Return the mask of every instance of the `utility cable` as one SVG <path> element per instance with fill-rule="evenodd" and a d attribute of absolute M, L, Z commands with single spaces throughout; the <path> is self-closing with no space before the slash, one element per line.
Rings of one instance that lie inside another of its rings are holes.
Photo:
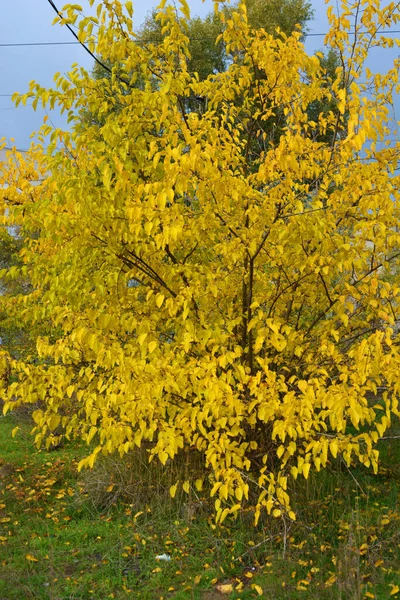
<path fill-rule="evenodd" d="M 0 111 L 4 111 L 13 110 L 20 108 L 23 108 L 32 107 L 32 104 L 27 104 L 29 105 L 23 105 L 8 107 L 4 108 L 0 108 Z"/>
<path fill-rule="evenodd" d="M 82 45 L 91 56 L 97 60 L 90 50 L 81 42 L 79 41 L 78 37 L 67 23 L 67 26 L 78 41 L 43 42 L 31 42 L 9 43 L 0 43 L 0 47 L 24 47 L 47 46 L 81 45 Z M 138 44 L 155 43 L 163 41 L 162 38 L 153 39 L 142 40 L 138 39 L 132 41 Z M 327 33 L 303 33 L 302 37 L 323 37 L 327 35 Z M 216 38 L 211 36 L 210 37 L 190 38 L 190 41 L 206 41 L 213 40 Z M 400 34 L 400 30 L 387 30 L 380 33 L 387 35 L 396 34 Z M 349 35 L 353 35 L 355 34 L 349 31 Z M 48 1 L 54 6 L 51 0 Z"/>
<path fill-rule="evenodd" d="M 0 43 L 0 47 L 20 47 L 31 46 L 29 47 L 36 46 L 53 46 L 72 45 L 76 45 L 80 44 L 80 42 L 68 41 L 63 41 L 61 42 L 37 42 L 15 43 Z"/>
<path fill-rule="evenodd" d="M 26 149 L 21 149 L 7 146 L 3 146 L 5 147 L 0 148 L 0 151 L 14 151 L 22 153 L 26 153 L 30 152 Z"/>

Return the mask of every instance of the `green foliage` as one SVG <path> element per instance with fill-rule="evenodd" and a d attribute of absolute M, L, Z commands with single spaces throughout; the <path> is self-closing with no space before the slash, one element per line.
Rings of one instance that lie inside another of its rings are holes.
<path fill-rule="evenodd" d="M 189 41 L 188 72 L 193 73 L 198 73 L 200 80 L 205 79 L 211 74 L 225 71 L 228 67 L 230 58 L 226 52 L 225 44 L 221 36 L 226 28 L 224 21 L 229 20 L 238 7 L 237 2 L 222 8 L 223 19 L 213 11 L 203 18 L 199 17 L 190 18 L 185 25 L 186 31 Z M 314 14 L 309 0 L 247 0 L 245 3 L 247 7 L 249 25 L 254 29 L 263 29 L 267 32 L 276 35 L 278 29 L 287 35 L 298 29 L 301 33 L 307 31 L 307 24 Z M 144 23 L 138 30 L 137 34 L 138 44 L 158 44 L 168 34 L 163 29 L 160 19 L 157 19 L 157 11 L 153 10 L 146 18 Z M 94 68 L 93 74 L 96 79 L 105 71 L 97 64 Z"/>

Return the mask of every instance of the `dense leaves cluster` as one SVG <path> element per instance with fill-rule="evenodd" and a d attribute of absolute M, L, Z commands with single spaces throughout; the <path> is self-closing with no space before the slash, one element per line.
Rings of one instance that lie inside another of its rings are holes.
<path fill-rule="evenodd" d="M 77 66 L 67 76 L 56 75 L 56 89 L 42 89 L 36 82 L 21 100 L 59 106 L 69 114 L 72 132 L 57 131 L 46 124 L 30 154 L 2 169 L 4 222 L 19 226 L 26 237 L 23 271 L 30 276 L 33 291 L 19 299 L 20 316 L 35 327 L 45 323 L 52 334 L 37 338 L 38 361 L 14 362 L 16 380 L 9 388 L 6 409 L 23 402 L 37 405 L 34 414 L 38 443 L 51 432 L 94 440 L 94 451 L 80 466 L 92 466 L 99 453 L 126 452 L 145 443 L 150 455 L 164 463 L 182 453 L 199 453 L 204 459 L 219 520 L 237 512 L 243 502 L 250 500 L 258 517 L 263 508 L 277 516 L 290 510 L 286 479 L 321 469 L 340 454 L 349 465 L 354 458 L 376 469 L 378 457 L 375 445 L 398 410 L 400 356 L 396 339 L 399 306 L 398 191 L 398 145 L 387 140 L 391 127 L 388 103 L 398 86 L 398 64 L 377 76 L 363 67 L 370 47 L 393 43 L 376 32 L 399 21 L 400 13 L 394 2 L 378 10 L 373 0 L 342 1 L 342 15 L 329 14 L 332 27 L 326 41 L 341 60 L 329 84 L 319 56 L 307 56 L 299 33 L 275 35 L 249 27 L 245 3 L 229 14 L 215 10 L 224 24 L 222 37 L 229 60 L 227 70 L 202 79 L 189 70 L 188 6 L 180 0 L 180 13 L 172 6 L 161 7 L 157 15 L 164 37 L 160 44 L 136 44 L 130 3 L 99 3 L 97 16 L 78 21 L 78 7 L 68 7 L 63 18 L 78 25 L 80 38 L 113 67 L 110 79 L 95 80 Z M 95 117 L 92 125 L 78 120 L 82 108 Z M 201 110 L 187 104 L 187 97 L 204 98 Z M 25 175 L 32 169 L 38 171 L 34 186 Z M 385 389 L 379 402 L 373 399 L 380 388 Z M 270 126 L 281 115 L 279 131 Z M 49 136 L 47 153 L 40 149 Z M 188 490 L 189 482 L 176 482 Z"/>

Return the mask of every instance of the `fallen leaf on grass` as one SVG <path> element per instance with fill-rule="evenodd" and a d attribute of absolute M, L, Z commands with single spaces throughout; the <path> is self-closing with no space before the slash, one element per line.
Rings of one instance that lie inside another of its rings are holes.
<path fill-rule="evenodd" d="M 263 595 L 263 591 L 261 587 L 261 586 L 254 584 L 250 587 L 252 587 L 252 589 L 256 590 L 259 596 L 262 596 Z"/>
<path fill-rule="evenodd" d="M 231 584 L 220 584 L 216 586 L 216 588 L 220 593 L 224 594 L 228 594 L 232 592 L 233 592 L 233 585 Z"/>
<path fill-rule="evenodd" d="M 25 558 L 27 558 L 25 559 L 31 562 L 39 562 L 39 560 L 31 554 L 27 554 Z"/>
<path fill-rule="evenodd" d="M 330 587 L 335 583 L 337 579 L 336 574 L 335 576 L 334 574 L 330 576 L 328 580 L 325 581 L 325 587 Z"/>
<path fill-rule="evenodd" d="M 243 582 L 240 581 L 238 584 L 239 585 L 236 585 L 235 589 L 236 591 L 240 591 L 242 590 L 244 586 Z"/>
<path fill-rule="evenodd" d="M 400 587 L 396 585 L 397 586 L 393 586 L 391 591 L 390 594 L 392 596 L 396 594 L 400 591 Z"/>

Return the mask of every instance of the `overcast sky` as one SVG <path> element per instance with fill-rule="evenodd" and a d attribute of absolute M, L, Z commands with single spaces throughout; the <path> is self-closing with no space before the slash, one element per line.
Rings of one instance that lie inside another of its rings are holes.
<path fill-rule="evenodd" d="M 29 144 L 30 134 L 41 126 L 44 113 L 39 110 L 35 113 L 32 108 L 26 107 L 14 108 L 10 96 L 14 91 L 23 92 L 28 90 L 30 80 L 34 80 L 46 87 L 53 85 L 53 75 L 57 72 L 67 72 L 74 61 L 90 70 L 92 66 L 92 59 L 80 45 L 58 46 L 5 46 L 1 44 L 72 41 L 72 37 L 67 28 L 52 24 L 55 14 L 48 0 L 0 0 L 1 13 L 0 30 L 0 46 L 1 68 L 3 74 L 0 86 L 0 138 L 14 138 L 17 147 L 26 148 Z M 315 19 L 310 25 L 310 33 L 319 33 L 327 31 L 326 6 L 323 0 L 312 0 L 315 12 Z M 160 0 L 134 0 L 136 26 L 141 24 L 146 14 L 158 4 Z M 377 50 L 372 58 L 372 67 L 385 69 L 399 50 L 389 51 Z M 212 0 L 189 0 L 192 15 L 204 15 L 212 9 Z M 323 37 L 310 37 L 306 40 L 306 47 L 310 53 L 323 46 Z M 82 0 L 78 3 L 83 5 L 85 14 L 94 14 L 94 9 L 90 8 L 86 0 Z M 60 9 L 68 0 L 54 0 Z M 52 118 L 57 125 L 63 122 L 53 113 Z"/>

